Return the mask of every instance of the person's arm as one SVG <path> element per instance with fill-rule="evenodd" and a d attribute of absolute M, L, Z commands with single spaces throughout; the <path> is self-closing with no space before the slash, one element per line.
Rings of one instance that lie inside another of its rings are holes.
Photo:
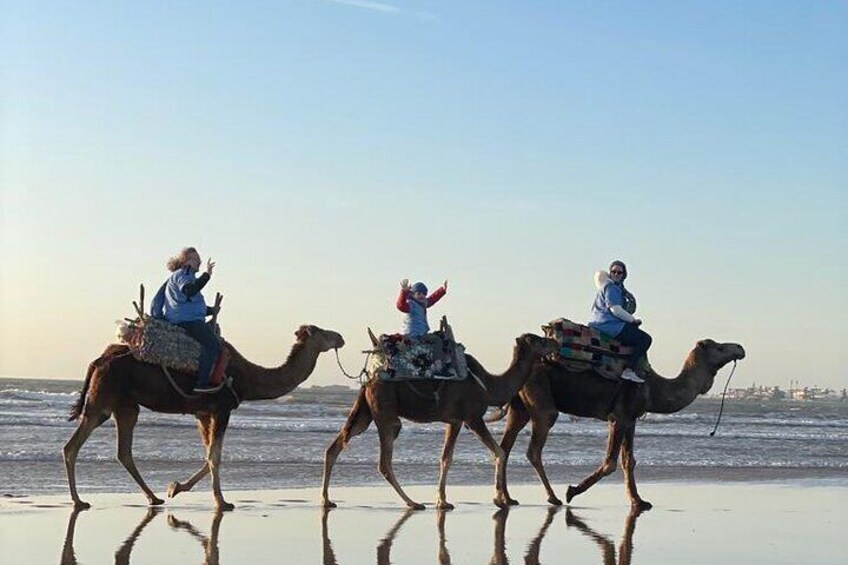
<path fill-rule="evenodd" d="M 166 281 L 159 289 L 155 295 L 151 303 L 150 312 L 151 317 L 159 319 L 164 318 L 164 308 Z"/>
<path fill-rule="evenodd" d="M 181 290 L 186 297 L 190 298 L 199 293 L 202 289 L 208 282 L 210 279 L 209 273 L 205 273 L 199 277 L 192 282 L 184 285 Z"/>
<path fill-rule="evenodd" d="M 409 307 L 408 302 L 410 294 L 410 290 L 407 288 L 402 288 L 399 294 L 396 304 L 397 309 L 405 313 L 409 313 Z"/>
<path fill-rule="evenodd" d="M 434 291 L 431 295 L 427 297 L 427 306 L 429 307 L 433 305 L 437 302 L 443 297 L 445 296 L 446 292 L 446 287 L 440 287 Z"/>
<path fill-rule="evenodd" d="M 627 323 L 634 323 L 638 320 L 623 308 L 623 294 L 620 287 L 615 284 L 610 283 L 605 286 L 604 290 L 604 294 L 609 310 L 614 316 Z"/>

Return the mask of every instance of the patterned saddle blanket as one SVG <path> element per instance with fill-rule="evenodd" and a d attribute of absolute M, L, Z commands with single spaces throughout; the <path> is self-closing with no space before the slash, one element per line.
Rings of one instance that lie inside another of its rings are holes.
<path fill-rule="evenodd" d="M 632 352 L 632 348 L 621 345 L 618 341 L 595 330 L 588 326 L 578 324 L 563 318 L 559 318 L 542 327 L 546 336 L 556 340 L 560 345 L 560 351 L 551 359 L 568 370 L 578 372 L 588 370 L 593 370 L 603 377 L 612 380 L 618 380 L 625 367 L 625 359 Z"/>
<path fill-rule="evenodd" d="M 178 326 L 167 321 L 145 316 L 145 318 L 121 322 L 117 329 L 117 336 L 119 340 L 129 346 L 134 357 L 141 361 L 162 365 L 166 367 L 191 374 L 197 373 L 198 367 L 198 362 L 201 351 L 201 345 Z"/>
<path fill-rule="evenodd" d="M 464 346 L 456 342 L 443 331 L 436 331 L 420 337 L 411 338 L 400 334 L 381 335 L 377 340 L 379 344 L 370 354 L 367 365 L 368 374 L 386 381 L 419 380 L 464 380 L 468 373 L 464 353 Z"/>

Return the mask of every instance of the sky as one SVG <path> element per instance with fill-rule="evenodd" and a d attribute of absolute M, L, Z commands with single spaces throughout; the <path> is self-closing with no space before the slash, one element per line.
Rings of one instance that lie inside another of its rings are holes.
<path fill-rule="evenodd" d="M 650 361 L 663 376 L 676 377 L 689 350 L 702 338 L 741 343 L 749 354 L 733 375 L 733 384 L 848 386 L 846 278 L 848 254 L 848 4 L 841 2 L 718 1 L 709 2 L 297 0 L 274 2 L 53 2 L 6 0 L 2 8 L 2 160 L 0 164 L 0 375 L 82 379 L 87 366 L 114 338 L 115 321 L 130 315 L 141 282 L 151 295 L 167 275 L 165 260 L 189 244 L 218 263 L 205 296 L 225 295 L 220 319 L 225 336 L 248 358 L 267 367 L 283 362 L 302 323 L 340 331 L 348 342 L 340 356 L 349 373 L 360 370 L 369 326 L 379 334 L 400 331 L 403 315 L 393 307 L 401 278 L 425 281 L 432 289 L 449 278 L 449 294 L 430 311 L 431 326 L 447 315 L 459 340 L 494 373 L 507 368 L 516 337 L 558 317 L 586 322 L 595 292 L 592 275 L 615 259 L 625 260 L 644 327 L 654 337 Z M 349 384 L 326 353 L 307 385 Z"/>

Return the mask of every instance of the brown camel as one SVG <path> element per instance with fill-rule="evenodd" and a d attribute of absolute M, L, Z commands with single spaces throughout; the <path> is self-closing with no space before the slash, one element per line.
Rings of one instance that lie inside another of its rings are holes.
<path fill-rule="evenodd" d="M 401 429 L 401 418 L 421 423 L 442 421 L 446 424 L 438 491 L 438 508 L 454 508 L 447 501 L 445 493 L 446 479 L 456 441 L 463 424 L 473 432 L 493 454 L 495 461 L 495 504 L 504 507 L 507 503 L 503 452 L 486 427 L 483 417 L 488 407 L 505 405 L 517 392 L 528 377 L 535 361 L 557 350 L 556 341 L 529 334 L 517 337 L 511 365 L 502 375 L 491 375 L 471 355 L 465 355 L 469 369 L 485 386 L 485 391 L 473 377 L 460 381 L 443 381 L 387 382 L 373 376 L 362 387 L 342 429 L 325 453 L 322 495 L 322 504 L 326 507 L 335 507 L 328 494 L 331 472 L 340 453 L 354 437 L 364 432 L 373 420 L 377 427 L 380 443 L 379 471 L 410 508 L 419 510 L 425 507 L 407 496 L 396 480 L 392 465 L 393 445 Z"/>
<path fill-rule="evenodd" d="M 79 399 L 72 409 L 70 419 L 79 419 L 78 427 L 63 448 L 70 493 L 76 508 L 89 508 L 89 504 L 78 498 L 75 479 L 75 463 L 79 450 L 93 431 L 111 417 L 115 417 L 117 432 L 117 457 L 145 493 L 151 506 L 164 503 L 151 490 L 140 475 L 132 455 L 133 432 L 141 405 L 155 412 L 194 414 L 206 452 L 206 463 L 184 483 L 174 482 L 169 486 L 169 497 L 190 489 L 210 471 L 216 507 L 220 510 L 231 510 L 233 505 L 225 501 L 221 493 L 219 472 L 223 439 L 231 412 L 237 404 L 235 397 L 242 401 L 273 399 L 288 393 L 309 377 L 315 366 L 319 354 L 345 345 L 342 336 L 336 332 L 305 324 L 295 333 L 297 340 L 284 364 L 276 368 L 264 368 L 247 361 L 230 343 L 224 343 L 232 356 L 226 371 L 233 380 L 233 393 L 226 387 L 217 393 L 185 397 L 174 389 L 159 366 L 135 360 L 125 345 L 110 345 L 101 357 L 90 365 Z M 173 379 L 185 390 L 190 390 L 195 376 L 172 371 Z"/>
<path fill-rule="evenodd" d="M 717 371 L 731 361 L 743 359 L 746 353 L 741 345 L 730 343 L 721 344 L 709 339 L 699 341 L 689 354 L 678 377 L 671 379 L 665 379 L 648 368 L 644 384 L 639 385 L 624 381 L 614 382 L 603 378 L 592 371 L 573 372 L 547 360 L 538 361 L 533 369 L 532 374 L 520 392 L 510 402 L 507 414 L 507 421 L 501 443 L 507 461 L 518 434 L 528 422 L 532 420 L 532 430 L 527 456 L 546 489 L 549 503 L 556 505 L 562 504 L 555 494 L 547 478 L 542 461 L 542 451 L 550 429 L 556 421 L 559 412 L 607 421 L 609 430 L 606 457 L 600 466 L 576 486 L 568 486 L 566 501 L 570 501 L 616 469 L 619 452 L 631 504 L 637 509 L 649 509 L 652 505 L 639 497 L 635 477 L 634 439 L 636 420 L 646 413 L 675 413 L 690 405 L 698 395 L 704 394 L 712 387 Z M 506 494 L 510 504 L 518 503 Z"/>

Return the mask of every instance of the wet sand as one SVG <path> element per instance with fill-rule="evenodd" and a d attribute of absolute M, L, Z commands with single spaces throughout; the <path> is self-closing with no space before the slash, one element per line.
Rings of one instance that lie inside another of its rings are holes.
<path fill-rule="evenodd" d="M 0 563 L 152 563 L 163 564 L 204 563 L 403 563 L 702 563 L 844 563 L 844 532 L 848 522 L 848 488 L 844 481 L 807 481 L 799 483 L 641 483 L 640 493 L 655 506 L 639 515 L 631 514 L 622 485 L 601 483 L 565 507 L 548 507 L 538 484 L 516 485 L 509 490 L 523 504 L 501 512 L 491 504 L 491 486 L 449 486 L 448 494 L 457 509 L 440 513 L 433 508 L 434 487 L 408 487 L 408 494 L 429 506 L 425 511 L 406 512 L 390 487 L 338 487 L 330 491 L 339 507 L 325 513 L 319 506 L 318 488 L 265 491 L 231 491 L 226 495 L 237 506 L 233 512 L 215 514 L 209 491 L 186 493 L 156 509 L 147 508 L 141 493 L 94 494 L 83 497 L 93 505 L 90 510 L 74 513 L 66 496 L 0 497 Z M 558 492 L 565 493 L 565 485 L 557 485 Z"/>

